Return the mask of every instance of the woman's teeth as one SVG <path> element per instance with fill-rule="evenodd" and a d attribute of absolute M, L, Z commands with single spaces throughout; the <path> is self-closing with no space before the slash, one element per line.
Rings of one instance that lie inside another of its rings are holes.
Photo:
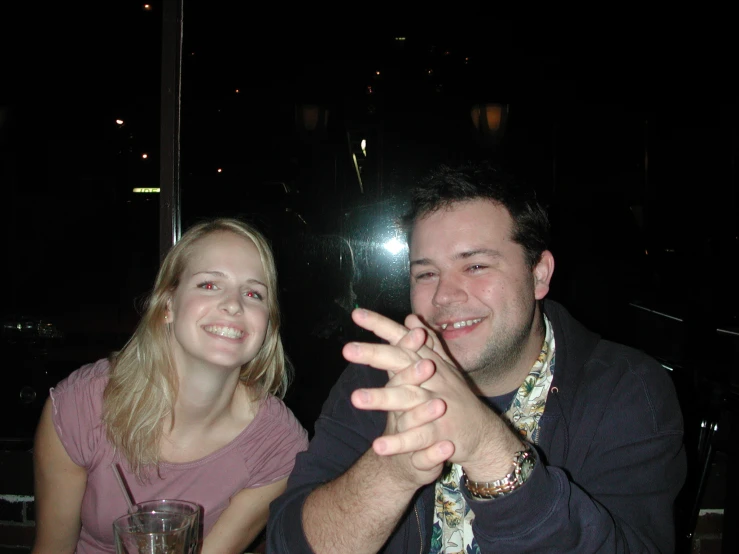
<path fill-rule="evenodd" d="M 236 339 L 240 338 L 244 336 L 244 332 L 235 328 L 219 326 L 207 326 L 203 328 L 208 332 L 220 336 Z"/>

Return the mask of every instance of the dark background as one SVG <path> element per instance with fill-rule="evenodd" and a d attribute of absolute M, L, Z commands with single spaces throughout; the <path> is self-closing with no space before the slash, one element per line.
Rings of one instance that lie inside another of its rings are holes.
<path fill-rule="evenodd" d="M 736 336 L 714 330 L 739 331 L 739 309 L 733 283 L 738 272 L 738 235 L 736 38 L 726 14 L 663 14 L 651 20 L 627 13 L 502 20 L 475 5 L 447 4 L 432 24 L 391 24 L 396 15 L 375 5 L 353 9 L 317 7 L 305 14 L 221 3 L 184 2 L 181 143 L 183 228 L 204 217 L 227 215 L 250 219 L 272 239 L 278 261 L 286 347 L 297 373 L 286 401 L 309 430 L 330 387 L 345 365 L 339 352 L 343 343 L 363 336 L 348 320 L 354 304 L 376 309 L 400 320 L 409 311 L 404 250 L 393 255 L 383 245 L 400 234 L 393 221 L 405 210 L 408 190 L 419 177 L 438 163 L 490 158 L 531 184 L 551 213 L 554 231 L 552 246 L 557 265 L 551 294 L 585 323 L 605 336 L 645 349 L 674 368 L 687 367 L 709 380 L 727 380 L 731 356 L 737 354 Z M 3 252 L 8 261 L 2 275 L 2 361 L 8 380 L 3 392 L 0 438 L 29 439 L 48 389 L 72 370 L 120 348 L 132 331 L 158 266 L 159 195 L 132 193 L 134 187 L 158 187 L 162 3 L 110 2 L 63 8 L 54 21 L 38 66 L 20 41 L 7 55 L 24 76 L 0 84 L 0 167 Z M 499 135 L 484 134 L 472 124 L 471 107 L 495 103 L 506 106 L 508 116 Z M 305 127 L 303 114 L 317 116 L 316 128 Z M 361 186 L 351 157 L 355 154 L 361 166 Z M 358 145 L 367 139 L 366 157 Z"/>

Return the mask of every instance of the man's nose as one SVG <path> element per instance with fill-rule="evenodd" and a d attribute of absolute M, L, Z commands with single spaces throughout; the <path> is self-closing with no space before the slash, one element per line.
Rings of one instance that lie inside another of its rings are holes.
<path fill-rule="evenodd" d="M 446 277 L 440 277 L 438 283 L 436 291 L 433 298 L 434 305 L 439 306 L 444 306 L 454 304 L 464 303 L 467 299 L 467 293 L 458 281 L 452 278 Z"/>

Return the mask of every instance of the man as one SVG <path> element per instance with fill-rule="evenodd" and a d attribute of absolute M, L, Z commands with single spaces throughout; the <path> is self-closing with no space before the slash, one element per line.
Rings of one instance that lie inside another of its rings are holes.
<path fill-rule="evenodd" d="M 442 167 L 415 193 L 409 223 L 411 297 L 413 313 L 402 326 L 368 310 L 355 310 L 353 320 L 389 344 L 347 344 L 342 353 L 351 364 L 329 394 L 308 451 L 299 455 L 286 492 L 271 505 L 267 544 L 273 552 L 498 552 L 668 552 L 674 550 L 673 504 L 686 475 L 681 413 L 673 387 L 660 364 L 640 352 L 601 339 L 584 328 L 560 305 L 545 300 L 554 269 L 553 255 L 546 249 L 548 222 L 545 212 L 511 180 L 484 166 L 468 166 L 457 169 Z"/>

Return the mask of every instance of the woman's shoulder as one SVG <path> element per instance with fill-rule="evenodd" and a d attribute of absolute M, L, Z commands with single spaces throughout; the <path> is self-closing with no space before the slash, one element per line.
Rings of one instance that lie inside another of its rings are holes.
<path fill-rule="evenodd" d="M 308 433 L 283 401 L 273 396 L 267 396 L 261 403 L 258 414 L 239 439 L 238 448 L 240 460 L 247 465 L 249 478 L 244 487 L 251 488 L 265 485 L 287 476 L 293 468 L 296 455 L 308 448 Z"/>
<path fill-rule="evenodd" d="M 53 406 L 51 417 L 59 437 L 72 460 L 78 465 L 89 469 L 92 465 L 100 444 L 104 444 L 104 430 L 101 418 L 103 403 L 103 393 L 108 380 L 109 364 L 107 360 L 98 360 L 97 362 L 85 365 L 74 371 L 51 390 L 49 395 Z"/>
<path fill-rule="evenodd" d="M 273 427 L 283 427 L 304 430 L 302 426 L 289 407 L 279 398 L 269 394 L 261 403 L 256 420 L 263 425 L 267 425 Z"/>
<path fill-rule="evenodd" d="M 54 389 L 57 394 L 75 390 L 81 388 L 91 388 L 95 390 L 99 389 L 102 391 L 105 387 L 108 381 L 110 372 L 110 361 L 106 358 L 104 358 L 92 363 L 86 364 L 75 370 L 62 380 L 57 385 Z"/>
<path fill-rule="evenodd" d="M 261 401 L 258 413 L 244 434 L 244 443 L 249 443 L 259 436 L 260 440 L 273 445 L 279 443 L 292 443 L 296 445 L 307 445 L 307 432 L 288 406 L 280 399 L 272 395 L 269 395 Z"/>

